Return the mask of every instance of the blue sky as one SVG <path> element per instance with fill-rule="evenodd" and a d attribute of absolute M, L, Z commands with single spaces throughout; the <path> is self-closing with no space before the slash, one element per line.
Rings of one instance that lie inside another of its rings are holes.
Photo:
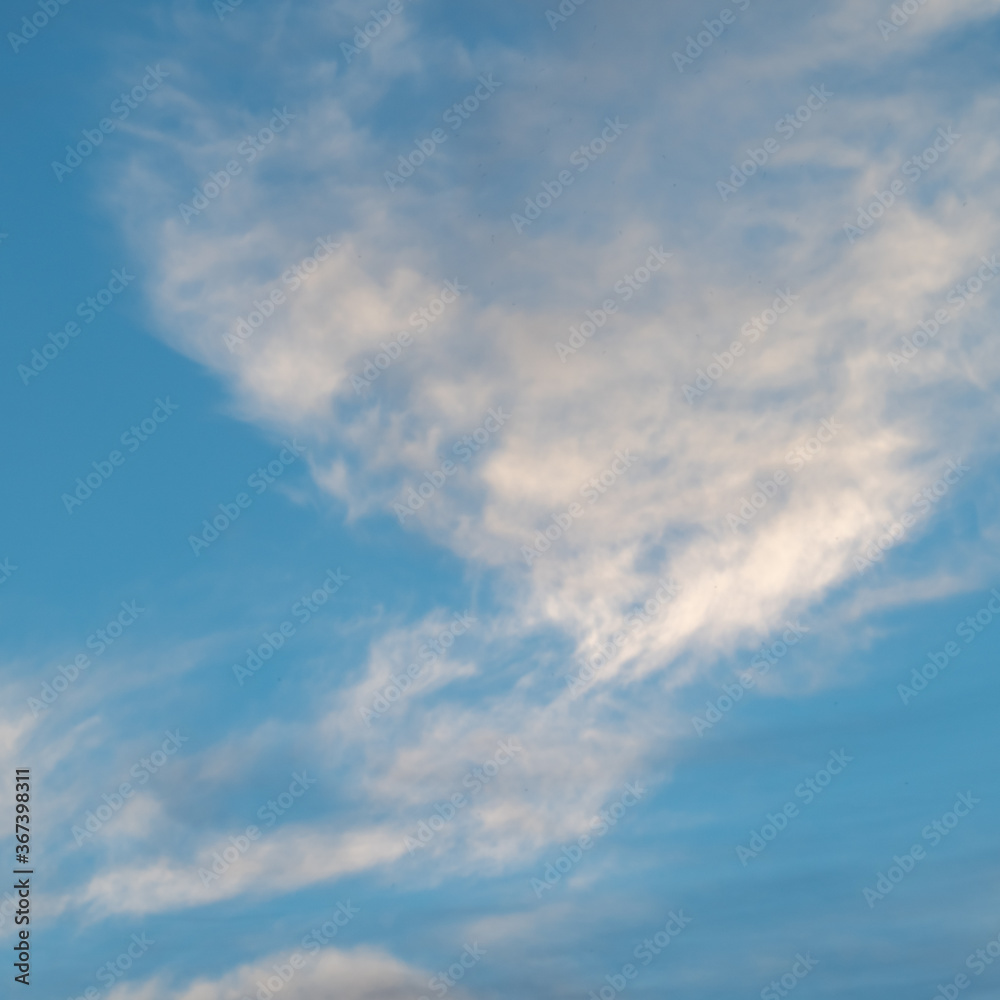
<path fill-rule="evenodd" d="M 978 0 L 813 5 L 544 3 L 107 3 L 16 4 L 3 14 L 6 156 L 0 254 L 7 334 L 0 345 L 5 477 L 0 607 L 6 623 L 0 715 L 4 802 L 19 766 L 32 770 L 32 985 L 43 997 L 124 1000 L 663 997 L 946 995 L 1000 996 L 998 955 L 995 736 L 1000 595 L 995 325 L 1000 230 L 996 3 Z M 0 890 L 0 941 L 16 940 Z"/>

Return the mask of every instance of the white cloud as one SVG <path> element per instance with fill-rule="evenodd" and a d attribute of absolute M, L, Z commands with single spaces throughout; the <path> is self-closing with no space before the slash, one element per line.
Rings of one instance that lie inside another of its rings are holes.
<path fill-rule="evenodd" d="M 151 980 L 135 985 L 122 983 L 109 993 L 109 1000 L 240 1000 L 277 994 L 285 1000 L 325 1000 L 333 991 L 340 1000 L 410 1000 L 427 988 L 427 975 L 378 949 L 363 947 L 351 950 L 327 948 L 312 955 L 301 951 L 276 953 L 251 964 L 243 965 L 216 979 L 200 978 L 184 986 L 173 986 L 162 980 Z M 458 987 L 453 994 L 460 1000 L 468 997 L 468 992 Z M 296 970 L 290 962 L 294 955 L 299 966 Z"/>
<path fill-rule="evenodd" d="M 900 376 L 886 355 L 1000 239 L 995 193 L 997 101 L 992 94 L 959 106 L 927 89 L 892 99 L 859 95 L 836 81 L 837 59 L 856 50 L 875 67 L 888 51 L 873 26 L 882 8 L 859 1 L 825 16 L 784 23 L 780 51 L 712 52 L 697 85 L 638 63 L 622 75 L 615 32 L 598 58 L 550 54 L 560 71 L 539 102 L 533 76 L 506 52 L 492 52 L 505 88 L 469 129 L 470 153 L 454 143 L 443 160 L 391 195 L 380 180 L 405 131 L 381 137 L 366 115 L 388 80 L 377 70 L 343 99 L 326 90 L 297 110 L 298 122 L 267 154 L 294 182 L 249 172 L 189 227 L 179 221 L 155 169 L 135 166 L 124 187 L 133 225 L 155 235 L 144 248 L 153 276 L 151 294 L 165 338 L 227 379 L 244 415 L 267 426 L 311 435 L 318 481 L 348 506 L 350 517 L 385 511 L 499 405 L 513 415 L 478 456 L 459 468 L 408 523 L 475 565 L 496 569 L 507 604 L 483 632 L 495 638 L 557 628 L 583 657 L 593 652 L 665 575 L 682 583 L 683 592 L 577 702 L 544 686 L 533 664 L 509 687 L 470 707 L 447 697 L 452 688 L 481 675 L 458 658 L 433 687 L 440 699 L 408 699 L 388 736 L 365 736 L 365 790 L 373 802 L 411 805 L 443 788 L 495 739 L 516 734 L 548 799 L 525 804 L 512 788 L 454 825 L 432 850 L 440 866 L 513 861 L 576 829 L 677 728 L 669 692 L 698 678 L 717 655 L 751 644 L 845 583 L 860 586 L 854 559 L 954 457 L 971 461 L 993 449 L 980 420 L 999 371 L 975 303 Z M 836 99 L 776 170 L 789 183 L 777 189 L 760 176 L 724 205 L 713 187 L 746 141 L 745 101 L 788 110 L 814 77 L 814 67 L 827 68 Z M 259 857 L 293 843 L 314 868 L 275 865 L 273 886 L 301 883 L 400 859 L 397 833 L 360 826 L 340 839 L 284 830 Z M 610 114 L 625 108 L 629 130 L 521 236 L 507 218 L 601 128 L 592 92 L 577 84 L 585 58 Z M 230 354 L 222 338 L 319 236 L 329 234 L 342 246 L 246 344 Z M 852 247 L 841 227 L 949 122 L 963 138 Z M 359 398 L 349 377 L 453 276 L 471 287 Z M 87 897 L 105 903 L 125 891 L 130 906 L 179 905 L 213 897 L 177 880 L 172 863 L 95 878 Z M 651 244 L 674 253 L 666 267 L 565 364 L 553 347 L 643 261 Z M 701 398 L 690 404 L 681 392 L 774 299 L 775 289 L 789 289 L 799 301 Z M 991 12 L 990 4 L 922 9 L 893 51 L 916 53 L 939 33 Z M 349 712 L 383 680 L 395 636 L 385 637 L 357 688 L 332 695 L 326 737 L 337 745 Z M 732 532 L 725 519 L 776 468 L 790 472 L 790 483 L 744 528 Z M 574 501 L 585 513 L 528 568 L 520 550 Z M 792 473 L 785 455 L 813 435 L 825 418 L 843 427 L 813 460 Z M 628 448 L 635 463 L 591 506 L 580 487 Z M 688 33 L 686 20 L 651 6 L 634 15 L 670 38 Z M 200 177 L 229 147 L 215 139 L 181 151 Z M 631 706 L 628 729 L 608 710 L 657 677 L 656 703 Z M 226 895 L 249 886 L 266 871 L 254 860 L 227 883 Z M 705 106 L 735 87 L 740 95 L 706 117 Z M 476 173 L 492 143 L 497 151 L 489 177 Z M 675 173 L 694 194 L 676 204 Z M 476 830 L 458 856 L 443 850 Z"/>
<path fill-rule="evenodd" d="M 185 863 L 164 856 L 153 862 L 109 868 L 94 876 L 76 900 L 83 905 L 92 905 L 96 913 L 152 913 L 201 905 L 247 893 L 268 896 L 392 862 L 405 851 L 401 837 L 388 828 L 358 829 L 334 836 L 300 825 L 287 825 L 269 834 L 265 829 L 257 839 L 251 840 L 242 828 L 202 844 L 196 856 Z"/>

